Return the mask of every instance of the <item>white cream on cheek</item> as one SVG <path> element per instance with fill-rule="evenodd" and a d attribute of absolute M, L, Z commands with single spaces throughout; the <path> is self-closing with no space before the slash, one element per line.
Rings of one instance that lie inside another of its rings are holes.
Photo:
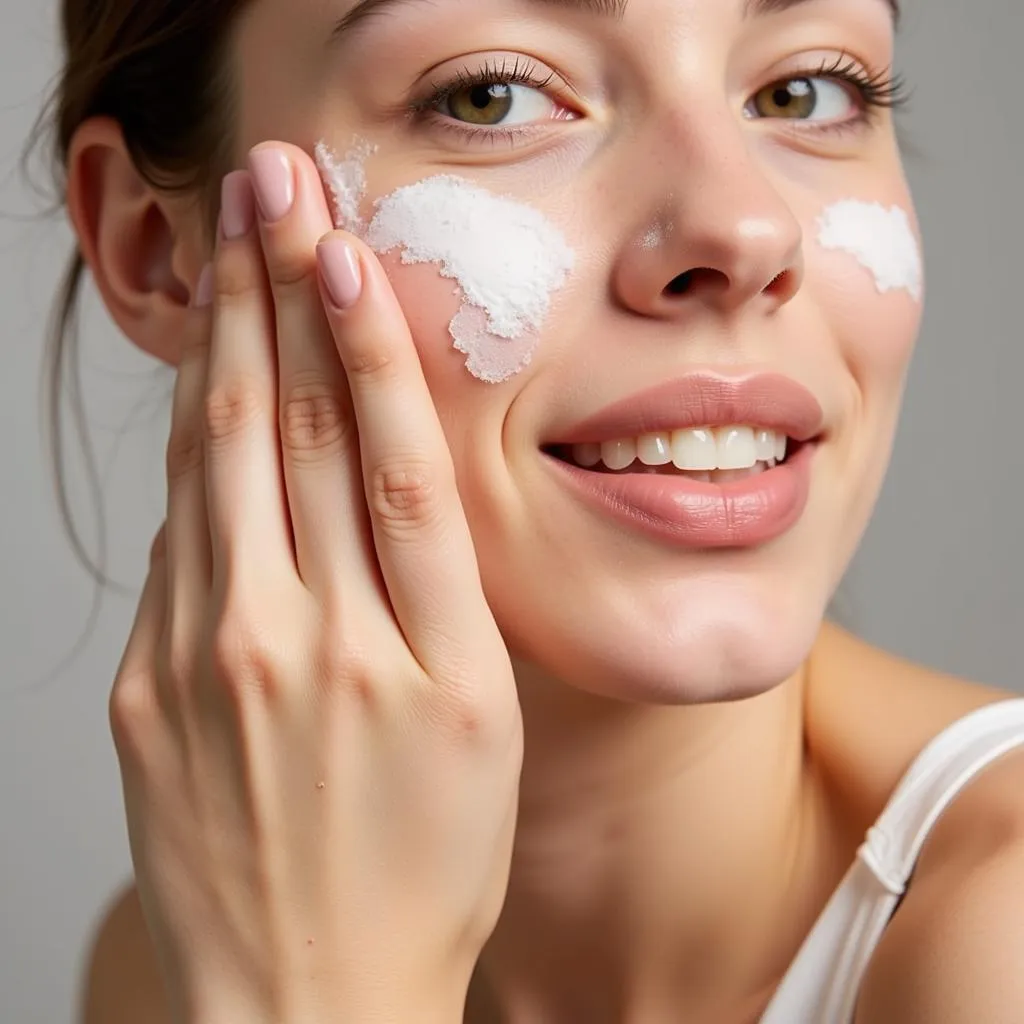
<path fill-rule="evenodd" d="M 375 213 L 368 226 L 363 223 L 358 208 L 367 188 L 364 165 L 370 147 L 359 146 L 339 161 L 322 141 L 316 148 L 317 163 L 334 196 L 336 226 L 360 236 L 379 255 L 399 249 L 403 263 L 437 263 L 442 276 L 456 280 L 462 304 L 449 328 L 456 350 L 465 355 L 467 371 L 483 382 L 502 383 L 529 366 L 549 310 L 552 293 L 564 285 L 575 263 L 575 255 L 558 229 L 535 209 L 487 191 L 455 176 L 440 175 L 401 188 L 374 203 Z"/>
<path fill-rule="evenodd" d="M 893 290 L 904 289 L 917 301 L 921 301 L 923 290 L 923 262 L 920 247 L 906 212 L 897 206 L 886 209 L 879 202 L 871 203 L 851 199 L 838 202 L 826 208 L 819 219 L 819 243 L 824 249 L 844 251 L 850 254 L 873 275 L 878 291 L 883 294 Z"/>

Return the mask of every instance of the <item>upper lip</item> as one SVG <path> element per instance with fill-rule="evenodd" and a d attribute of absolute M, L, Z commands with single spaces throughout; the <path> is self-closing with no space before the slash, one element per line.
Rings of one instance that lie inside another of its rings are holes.
<path fill-rule="evenodd" d="M 614 403 L 560 434 L 556 444 L 598 443 L 703 426 L 752 425 L 784 433 L 795 442 L 811 441 L 823 431 L 824 414 L 821 405 L 809 390 L 785 375 L 764 373 L 737 379 L 705 374 L 694 374 L 660 384 Z"/>

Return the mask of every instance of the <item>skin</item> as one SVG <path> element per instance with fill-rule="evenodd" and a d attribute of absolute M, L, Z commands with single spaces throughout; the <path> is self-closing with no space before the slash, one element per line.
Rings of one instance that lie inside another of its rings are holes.
<path fill-rule="evenodd" d="M 634 0 L 621 21 L 507 0 L 450 0 L 402 5 L 326 48 L 333 22 L 348 6 L 301 0 L 256 0 L 235 34 L 237 167 L 255 146 L 283 151 L 297 171 L 298 210 L 265 237 L 268 262 L 315 277 L 315 243 L 332 226 L 309 152 L 321 137 L 342 153 L 356 135 L 378 146 L 367 168 L 372 199 L 436 173 L 453 173 L 537 207 L 562 229 L 579 256 L 572 282 L 559 295 L 530 369 L 502 386 L 484 385 L 467 374 L 446 333 L 456 302 L 435 269 L 384 260 L 447 440 L 488 603 L 512 656 L 526 742 L 511 879 L 500 921 L 480 960 L 469 1020 L 748 1021 L 760 1012 L 899 777 L 929 738 L 959 715 L 1004 694 L 935 676 L 872 651 L 824 622 L 826 608 L 872 513 L 888 460 L 922 309 L 905 291 L 881 295 L 851 257 L 817 247 L 815 220 L 825 205 L 849 197 L 912 209 L 890 115 L 878 110 L 869 124 L 829 132 L 742 114 L 751 97 L 776 80 L 810 74 L 846 54 L 876 73 L 893 62 L 893 26 L 881 0 L 818 0 L 787 12 L 743 20 L 739 0 Z M 826 415 L 808 510 L 788 535 L 761 549 L 700 554 L 670 549 L 583 514 L 544 472 L 537 448 L 595 410 L 658 381 L 698 369 L 739 376 L 760 369 L 788 374 L 813 391 Z M 174 366 L 199 271 L 210 257 L 195 204 L 144 188 L 113 125 L 94 121 L 78 134 L 71 164 L 76 227 L 108 309 L 135 345 Z M 397 112 L 429 67 L 435 80 L 482 63 L 480 56 L 529 56 L 574 82 L 514 145 L 475 140 Z M 696 267 L 704 270 L 683 297 L 665 292 L 670 280 Z M 985 809 L 1006 808 L 1005 789 L 993 785 Z M 940 827 L 930 856 L 940 860 L 949 843 Z M 852 92 L 843 120 L 859 112 Z M 879 714 L 890 728 L 879 742 Z"/>

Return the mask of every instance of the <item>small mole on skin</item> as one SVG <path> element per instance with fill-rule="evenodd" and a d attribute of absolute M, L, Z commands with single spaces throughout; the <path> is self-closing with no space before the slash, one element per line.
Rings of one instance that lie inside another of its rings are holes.
<path fill-rule="evenodd" d="M 325 783 L 322 781 L 317 783 L 317 790 L 321 790 L 325 789 Z"/>

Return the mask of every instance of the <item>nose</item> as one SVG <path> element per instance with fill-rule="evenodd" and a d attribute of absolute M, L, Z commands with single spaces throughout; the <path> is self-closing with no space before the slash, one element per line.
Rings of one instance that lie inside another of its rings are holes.
<path fill-rule="evenodd" d="M 740 139 L 730 153 L 712 160 L 707 152 L 691 162 L 676 149 L 672 162 L 680 170 L 663 183 L 655 212 L 647 214 L 623 250 L 615 269 L 613 286 L 619 301 L 632 311 L 648 317 L 674 318 L 701 307 L 728 318 L 753 307 L 769 313 L 788 303 L 799 291 L 803 278 L 802 228 L 797 218 Z"/>

